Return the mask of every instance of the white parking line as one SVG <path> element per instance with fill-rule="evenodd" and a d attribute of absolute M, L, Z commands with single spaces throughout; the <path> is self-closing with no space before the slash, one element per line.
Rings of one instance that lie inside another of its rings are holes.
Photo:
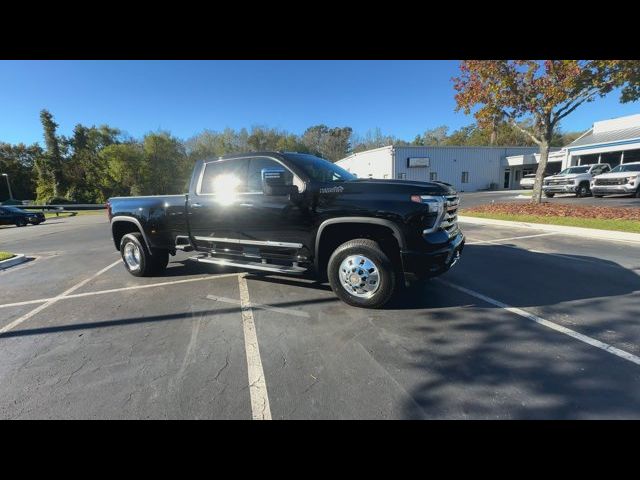
<path fill-rule="evenodd" d="M 225 274 L 209 275 L 205 277 L 200 277 L 189 279 L 177 280 L 157 283 L 144 285 L 138 285 L 105 290 L 95 291 L 69 295 L 39 299 L 30 300 L 26 301 L 0 305 L 0 308 L 4 308 L 22 306 L 32 304 L 47 302 L 57 298 L 60 300 L 64 300 L 112 293 L 133 290 L 144 289 L 193 282 L 210 280 L 228 277 L 237 276 L 237 273 Z"/>
<path fill-rule="evenodd" d="M 254 309 L 259 309 L 273 311 L 279 313 L 307 318 L 311 316 L 306 312 L 302 311 L 293 309 L 276 307 L 266 304 L 260 304 L 249 302 L 247 305 Z M 241 301 L 234 299 L 225 297 L 221 297 L 213 295 L 207 295 L 207 298 L 212 300 L 230 304 L 241 305 Z"/>
<path fill-rule="evenodd" d="M 255 420 L 272 420 L 264 372 L 262 365 L 253 314 L 250 304 L 249 294 L 245 274 L 239 274 L 238 278 L 240 295 L 240 299 L 248 372 L 249 388 L 251 401 L 252 417 Z"/>
<path fill-rule="evenodd" d="M 494 243 L 522 239 L 532 238 L 545 236 L 556 235 L 559 233 L 557 232 L 548 232 L 546 233 L 536 234 L 530 235 L 511 237 L 494 239 L 488 240 L 479 240 L 477 241 L 465 242 L 466 245 L 472 245 L 488 243 Z"/>
<path fill-rule="evenodd" d="M 118 260 L 99 271 L 90 277 L 76 284 L 59 295 L 50 299 L 44 303 L 5 326 L 0 329 L 0 334 L 4 333 L 10 330 L 24 322 L 38 313 L 52 305 L 99 276 L 120 263 L 123 260 L 119 259 Z"/>
<path fill-rule="evenodd" d="M 619 349 L 608 344 L 587 336 L 555 323 L 542 318 L 519 308 L 511 306 L 480 293 L 452 283 L 437 277 L 435 280 L 449 287 L 453 288 L 466 294 L 498 307 L 551 329 L 569 336 L 580 341 L 605 351 L 609 353 L 636 364 L 640 366 L 640 357 Z"/>

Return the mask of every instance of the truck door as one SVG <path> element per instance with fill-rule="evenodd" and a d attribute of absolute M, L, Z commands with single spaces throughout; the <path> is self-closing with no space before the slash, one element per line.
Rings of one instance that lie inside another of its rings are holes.
<path fill-rule="evenodd" d="M 245 201 L 248 159 L 239 159 L 217 160 L 205 163 L 195 186 L 195 191 L 190 192 L 187 208 L 190 234 L 197 247 L 210 248 L 213 239 L 221 238 L 236 239 L 240 237 L 238 226 L 241 222 L 241 213 L 245 211 L 241 205 Z"/>
<path fill-rule="evenodd" d="M 304 188 L 304 183 L 282 164 L 273 158 L 267 157 L 252 157 L 249 162 L 246 200 L 241 206 L 240 220 L 238 227 L 242 238 L 262 242 L 278 242 L 290 244 L 307 245 L 310 233 L 311 215 L 302 195 L 278 194 L 267 194 L 263 193 L 262 177 L 263 171 L 276 171 L 283 172 L 285 185 L 296 185 L 300 189 Z"/>

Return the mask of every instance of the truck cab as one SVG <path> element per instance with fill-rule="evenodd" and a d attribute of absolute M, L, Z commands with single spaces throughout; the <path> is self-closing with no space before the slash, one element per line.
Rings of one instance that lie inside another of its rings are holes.
<path fill-rule="evenodd" d="M 155 274 L 166 267 L 168 255 L 180 250 L 193 252 L 195 261 L 243 269 L 294 275 L 309 274 L 328 280 L 337 296 L 351 305 L 376 308 L 388 301 L 400 283 L 444 273 L 457 261 L 464 246 L 464 237 L 457 224 L 458 195 L 450 185 L 441 182 L 359 179 L 337 165 L 312 155 L 292 152 L 252 152 L 196 162 L 187 195 L 156 197 L 122 197 L 109 200 L 114 245 L 120 250 L 128 270 L 135 275 Z"/>

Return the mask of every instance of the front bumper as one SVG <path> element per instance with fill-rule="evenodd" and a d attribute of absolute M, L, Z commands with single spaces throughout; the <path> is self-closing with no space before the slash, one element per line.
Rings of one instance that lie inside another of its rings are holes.
<path fill-rule="evenodd" d="M 636 186 L 626 185 L 593 185 L 591 188 L 592 193 L 598 195 L 621 194 L 631 194 L 636 192 L 637 188 Z"/>
<path fill-rule="evenodd" d="M 573 184 L 569 184 L 567 185 L 543 185 L 542 190 L 546 193 L 576 193 L 578 185 Z"/>
<path fill-rule="evenodd" d="M 436 276 L 448 271 L 459 259 L 465 244 L 465 236 L 460 232 L 444 247 L 431 252 L 413 251 L 402 251 L 401 256 L 403 271 L 407 277 L 418 278 Z"/>

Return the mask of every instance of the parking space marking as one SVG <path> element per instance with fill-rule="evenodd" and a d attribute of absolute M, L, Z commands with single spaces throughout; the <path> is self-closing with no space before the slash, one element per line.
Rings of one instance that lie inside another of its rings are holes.
<path fill-rule="evenodd" d="M 85 292 L 76 294 L 66 295 L 60 298 L 54 297 L 30 300 L 26 301 L 0 305 L 0 308 L 14 307 L 46 302 L 50 301 L 56 298 L 59 300 L 64 300 L 119 292 L 133 290 L 150 288 L 173 285 L 201 281 L 210 280 L 229 277 L 236 276 L 237 273 L 209 275 L 203 277 L 163 282 L 143 285 L 137 285 L 112 289 L 90 292 Z"/>
<path fill-rule="evenodd" d="M 556 235 L 559 233 L 557 232 L 548 232 L 546 233 L 536 234 L 530 235 L 511 237 L 494 239 L 488 240 L 481 240 L 469 242 L 464 242 L 468 245 L 472 245 L 488 243 L 494 243 L 498 242 L 515 240 L 547 236 Z"/>
<path fill-rule="evenodd" d="M 272 420 L 264 372 L 261 360 L 255 324 L 253 316 L 245 274 L 240 274 L 238 277 L 240 296 L 240 303 L 247 361 L 249 386 L 252 412 L 252 418 L 255 420 Z"/>
<path fill-rule="evenodd" d="M 640 357 L 619 349 L 608 344 L 582 334 L 558 324 L 547 320 L 519 308 L 510 306 L 504 303 L 475 291 L 452 283 L 446 280 L 437 277 L 435 280 L 451 288 L 453 288 L 466 294 L 498 307 L 539 324 L 551 329 L 569 336 L 582 342 L 603 350 L 609 353 L 636 364 L 640 366 Z"/>
<path fill-rule="evenodd" d="M 43 310 L 47 308 L 88 283 L 115 266 L 121 263 L 121 259 L 118 260 L 107 266 L 91 276 L 71 287 L 58 296 L 54 297 L 27 313 L 0 329 L 0 334 L 4 333 L 19 325 Z"/>
<path fill-rule="evenodd" d="M 303 311 L 292 309 L 276 307 L 271 305 L 265 304 L 261 304 L 250 302 L 248 304 L 251 308 L 256 309 L 267 310 L 285 314 L 308 318 L 311 316 L 308 313 Z M 213 295 L 207 295 L 207 298 L 212 300 L 230 304 L 241 305 L 241 301 L 234 299 L 225 297 L 221 297 Z"/>

